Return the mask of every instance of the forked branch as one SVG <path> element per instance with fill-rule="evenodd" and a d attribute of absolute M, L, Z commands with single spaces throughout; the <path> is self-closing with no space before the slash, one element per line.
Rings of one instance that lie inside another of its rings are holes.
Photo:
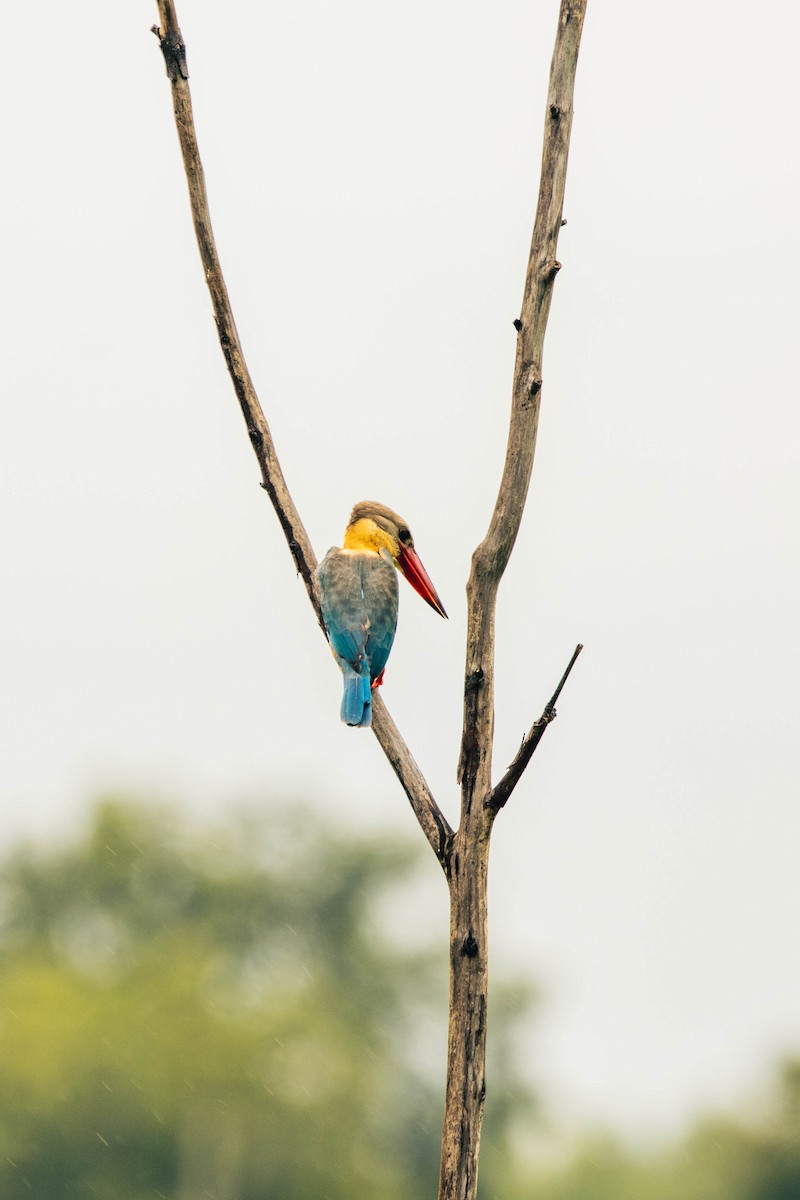
<path fill-rule="evenodd" d="M 463 729 L 459 776 L 462 785 L 461 822 L 453 832 L 378 694 L 373 697 L 373 728 L 447 877 L 451 902 L 450 953 L 450 1012 L 446 1095 L 439 1200 L 475 1200 L 479 1144 L 485 1089 L 485 1059 L 488 982 L 488 930 L 486 895 L 490 833 L 495 816 L 512 792 L 555 713 L 555 704 L 580 651 L 578 646 L 549 704 L 526 736 L 518 754 L 496 788 L 491 788 L 491 763 L 494 729 L 494 630 L 497 589 L 517 537 L 531 477 L 541 396 L 543 344 L 555 276 L 560 267 L 556 254 L 562 216 L 576 67 L 586 0 L 561 0 L 558 30 L 550 75 L 539 195 L 518 332 L 509 439 L 501 484 L 487 535 L 474 554 L 468 589 L 468 626 Z M 157 0 L 161 23 L 156 29 L 170 78 L 175 118 L 188 183 L 192 217 L 222 349 L 261 471 L 262 485 L 269 494 L 320 625 L 321 611 L 315 576 L 316 558 L 281 472 L 272 437 L 244 359 L 217 253 L 194 125 L 184 47 L 173 0 Z"/>

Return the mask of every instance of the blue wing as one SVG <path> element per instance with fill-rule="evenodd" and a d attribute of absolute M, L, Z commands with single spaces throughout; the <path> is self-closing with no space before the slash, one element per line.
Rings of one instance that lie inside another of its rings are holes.
<path fill-rule="evenodd" d="M 386 665 L 396 631 L 398 603 L 398 587 L 395 568 L 389 556 L 346 552 L 333 547 L 318 568 L 323 618 L 334 654 L 345 677 L 345 693 L 341 716 L 349 724 L 369 724 L 371 719 L 369 697 L 364 700 L 363 687 L 352 676 L 371 681 L 380 675 Z"/>
<path fill-rule="evenodd" d="M 363 565 L 361 574 L 363 595 L 369 618 L 369 626 L 366 651 L 373 680 L 379 676 L 385 668 L 394 640 L 397 624 L 399 593 L 396 569 L 388 556 L 371 556 Z"/>

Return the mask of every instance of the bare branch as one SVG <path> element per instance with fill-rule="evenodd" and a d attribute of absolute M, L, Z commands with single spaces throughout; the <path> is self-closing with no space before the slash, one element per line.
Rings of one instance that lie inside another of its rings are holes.
<path fill-rule="evenodd" d="M 192 217 L 204 273 L 211 297 L 219 340 L 262 476 L 262 485 L 270 497 L 284 532 L 298 572 L 302 578 L 321 627 L 322 623 L 320 603 L 314 573 L 317 563 L 311 543 L 288 490 L 277 456 L 272 436 L 249 372 L 236 327 L 225 281 L 222 272 L 211 222 L 204 176 L 194 124 L 184 45 L 173 0 L 157 0 L 162 28 L 156 29 L 170 80 L 175 120 L 187 179 Z"/>
<path fill-rule="evenodd" d="M 161 26 L 152 30 L 158 36 L 170 80 L 175 120 L 187 179 L 192 217 L 206 282 L 209 289 L 220 343 L 262 477 L 261 485 L 268 493 L 323 633 L 325 633 L 315 572 L 317 561 L 312 545 L 291 497 L 279 463 L 271 433 L 250 375 L 238 334 L 214 238 L 203 171 L 194 124 L 185 49 L 173 0 L 157 0 Z M 444 869 L 453 832 L 440 811 L 421 772 L 382 701 L 375 696 L 373 731 L 402 785 L 423 830 Z"/>
<path fill-rule="evenodd" d="M 492 822 L 517 782 L 555 712 L 555 704 L 580 651 L 579 645 L 543 715 L 532 727 L 504 778 L 491 790 L 491 763 L 494 727 L 494 630 L 497 590 L 519 531 L 531 476 L 541 395 L 543 344 L 555 277 L 561 267 L 556 251 L 562 215 L 576 66 L 586 0 L 560 0 L 559 22 L 550 75 L 539 196 L 520 316 L 514 323 L 518 334 L 509 437 L 503 476 L 487 535 L 474 554 L 468 589 L 468 626 L 463 731 L 459 773 L 462 790 L 460 824 L 455 834 L 440 811 L 422 775 L 379 696 L 373 698 L 373 730 L 409 798 L 417 819 L 445 872 L 450 890 L 450 1012 L 446 1095 L 439 1200 L 476 1200 L 479 1143 L 484 1100 L 488 969 L 487 871 Z M 176 124 L 186 172 L 194 225 L 221 345 L 263 479 L 320 624 L 321 610 L 315 575 L 316 558 L 281 472 L 272 438 L 243 356 L 215 244 L 193 120 L 185 51 L 173 0 L 157 0 L 161 24 L 157 30 L 171 85 Z"/>
<path fill-rule="evenodd" d="M 545 124 L 540 187 L 521 312 L 515 324 L 518 337 L 508 444 L 500 488 L 486 537 L 474 553 L 467 590 L 468 620 L 463 729 L 458 776 L 461 787 L 461 820 L 453 842 L 449 876 L 451 903 L 450 944 L 450 1011 L 448 1033 L 448 1067 L 438 1200 L 475 1200 L 481 1128 L 485 1095 L 486 1020 L 488 993 L 487 873 L 491 830 L 501 803 L 490 803 L 494 713 L 495 613 L 498 587 L 518 534 L 531 477 L 541 396 L 543 344 L 555 278 L 561 267 L 555 251 L 561 226 L 577 59 L 587 0 L 561 0 L 558 29 L 551 66 Z M 554 714 L 554 707 L 531 732 L 528 758 Z M 520 775 L 524 767 L 521 756 L 517 766 Z M 568 670 L 551 703 L 555 702 Z"/>
<path fill-rule="evenodd" d="M 556 255 L 561 223 L 573 110 L 573 93 L 586 0 L 561 0 L 558 30 L 551 66 L 545 121 L 540 187 L 518 330 L 511 419 L 503 476 L 487 535 L 474 554 L 468 589 L 468 626 L 463 737 L 458 776 L 470 798 L 475 791 L 488 795 L 491 788 L 491 762 L 494 728 L 494 627 L 497 590 L 518 534 L 531 477 L 541 397 L 543 346 L 555 278 L 561 266 Z"/>
<path fill-rule="evenodd" d="M 486 801 L 487 806 L 496 812 L 504 806 L 523 774 L 548 726 L 557 716 L 555 705 L 561 692 L 578 657 L 583 648 L 583 644 L 578 644 L 566 668 L 558 685 L 539 718 L 525 736 L 517 753 L 505 774 L 492 791 Z"/>
<path fill-rule="evenodd" d="M 375 689 L 372 696 L 373 730 L 383 750 L 405 791 L 420 825 L 444 871 L 448 875 L 450 854 L 454 833 L 435 801 L 424 777 L 402 738 L 381 697 Z"/>

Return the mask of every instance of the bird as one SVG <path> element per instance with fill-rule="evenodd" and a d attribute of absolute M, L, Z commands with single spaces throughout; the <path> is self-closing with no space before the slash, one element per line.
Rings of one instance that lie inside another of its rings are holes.
<path fill-rule="evenodd" d="M 331 547 L 317 568 L 323 621 L 334 657 L 343 674 L 342 720 L 347 726 L 366 728 L 372 723 L 372 690 L 381 685 L 396 631 L 399 595 L 397 571 L 402 573 L 417 593 L 443 618 L 448 618 L 443 605 L 414 547 L 414 540 L 406 522 L 393 510 L 375 501 L 365 501 L 355 504 L 345 531 L 342 547 Z"/>

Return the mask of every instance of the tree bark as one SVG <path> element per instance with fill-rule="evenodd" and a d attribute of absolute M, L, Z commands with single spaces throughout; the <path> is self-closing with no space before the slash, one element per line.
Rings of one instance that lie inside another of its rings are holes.
<path fill-rule="evenodd" d="M 445 819 L 425 779 L 378 694 L 373 695 L 373 729 L 446 876 L 450 894 L 450 998 L 446 1092 L 439 1200 L 475 1200 L 484 1098 L 488 987 L 487 886 L 490 838 L 494 819 L 512 792 L 555 714 L 555 703 L 581 648 L 576 650 L 549 704 L 526 736 L 512 764 L 494 790 L 491 783 L 494 730 L 494 650 L 496 594 L 518 534 L 532 470 L 542 386 L 543 344 L 555 277 L 560 267 L 556 254 L 563 205 L 576 67 L 586 0 L 561 0 L 557 37 L 550 72 L 540 188 L 521 313 L 515 324 L 518 334 L 508 446 L 500 488 L 487 535 L 474 553 L 467 591 L 468 621 L 463 728 L 458 776 L 461 787 L 461 820 L 455 833 Z M 166 63 L 199 251 L 212 302 L 219 340 L 261 472 L 261 483 L 272 502 L 320 625 L 324 629 L 315 574 L 317 560 L 282 473 L 273 440 L 245 361 L 215 243 L 192 112 L 185 48 L 173 0 L 157 0 L 161 25 L 154 27 Z"/>
<path fill-rule="evenodd" d="M 450 1001 L 446 1097 L 438 1200 L 474 1200 L 477 1193 L 478 1162 L 485 1095 L 485 1064 L 488 999 L 488 860 L 491 831 L 496 814 L 508 798 L 555 713 L 554 704 L 579 651 L 575 654 L 551 702 L 502 782 L 502 790 L 493 796 L 491 780 L 494 724 L 495 611 L 498 588 L 518 534 L 532 473 L 542 389 L 543 346 L 555 278 L 560 266 L 556 254 L 562 216 L 573 108 L 574 85 L 586 0 L 562 0 L 550 73 L 539 194 L 520 317 L 515 323 L 518 333 L 509 437 L 502 480 L 487 534 L 474 555 L 467 591 L 468 622 L 462 743 L 458 777 L 461 785 L 461 821 L 454 839 L 450 870 Z"/>

